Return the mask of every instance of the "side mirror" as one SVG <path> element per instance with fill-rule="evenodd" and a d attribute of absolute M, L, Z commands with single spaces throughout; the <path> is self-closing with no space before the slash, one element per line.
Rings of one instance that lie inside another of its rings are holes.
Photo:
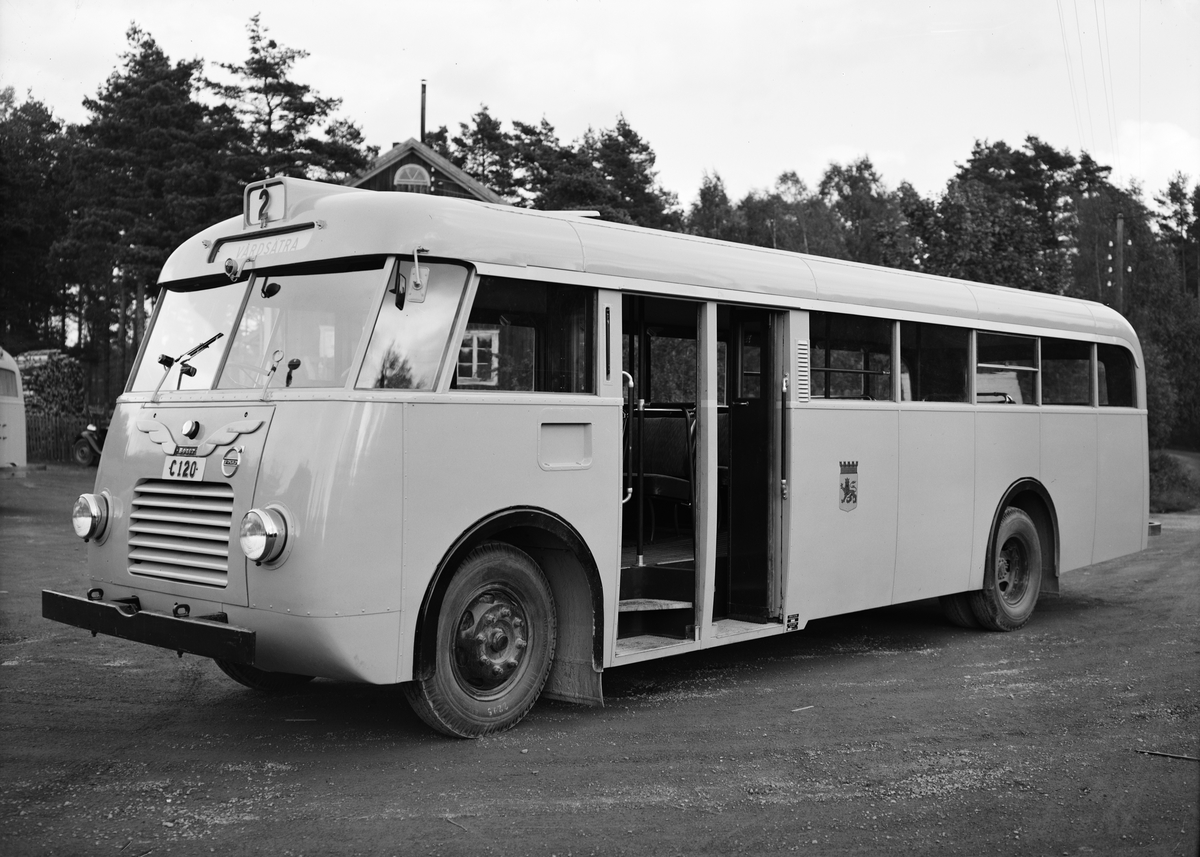
<path fill-rule="evenodd" d="M 404 308 L 407 286 L 406 280 L 399 272 L 400 264 L 395 264 L 392 269 L 388 286 L 388 292 L 395 295 L 395 306 L 401 310 Z"/>
<path fill-rule="evenodd" d="M 395 304 L 398 309 L 403 309 L 405 304 L 406 300 L 416 303 L 424 302 L 430 275 L 430 268 L 426 266 L 408 266 L 409 275 L 408 279 L 399 272 L 400 265 L 393 269 L 392 279 L 389 285 L 388 291 L 395 294 Z"/>

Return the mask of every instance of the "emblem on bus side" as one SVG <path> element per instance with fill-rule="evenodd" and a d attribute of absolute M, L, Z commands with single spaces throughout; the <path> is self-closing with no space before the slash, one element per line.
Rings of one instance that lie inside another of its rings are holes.
<path fill-rule="evenodd" d="M 858 461 L 841 461 L 840 465 L 839 488 L 840 499 L 839 507 L 842 511 L 851 512 L 857 508 L 857 503 L 859 486 Z"/>

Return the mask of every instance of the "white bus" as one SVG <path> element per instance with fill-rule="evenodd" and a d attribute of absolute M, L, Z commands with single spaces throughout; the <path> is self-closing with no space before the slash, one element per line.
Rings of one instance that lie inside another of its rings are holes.
<path fill-rule="evenodd" d="M 1007 631 L 1026 623 L 1041 592 L 1057 592 L 1062 572 L 1143 549 L 1147 532 L 1147 435 L 1142 355 L 1134 332 L 1120 315 L 1095 303 L 634 228 L 574 216 L 414 194 L 378 193 L 279 178 L 246 187 L 243 215 L 210 228 L 177 249 L 163 269 L 154 316 L 124 395 L 119 398 L 93 492 L 80 497 L 72 514 L 76 533 L 89 542 L 87 596 L 44 592 L 43 615 L 98 632 L 213 658 L 230 677 L 255 689 L 286 689 L 314 677 L 401 684 L 421 718 L 449 735 L 477 736 L 514 726 L 540 695 L 600 705 L 603 669 L 802 629 L 814 618 L 939 596 L 954 622 Z"/>
<path fill-rule="evenodd" d="M 0 468 L 8 467 L 23 468 L 27 466 L 27 436 L 26 413 L 20 370 L 14 357 L 0 347 Z"/>

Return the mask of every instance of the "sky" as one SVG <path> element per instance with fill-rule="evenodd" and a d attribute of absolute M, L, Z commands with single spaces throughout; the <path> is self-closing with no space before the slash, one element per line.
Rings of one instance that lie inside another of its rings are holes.
<path fill-rule="evenodd" d="M 0 85 L 43 101 L 66 122 L 86 122 L 82 99 L 93 95 L 119 63 L 132 21 L 150 33 L 173 61 L 202 58 L 217 76 L 216 62 L 241 62 L 247 55 L 246 23 L 255 11 L 276 41 L 311 53 L 297 64 L 294 78 L 343 101 L 338 115 L 358 123 L 369 143 L 383 148 L 419 134 L 421 79 L 428 80 L 427 128 L 448 125 L 452 133 L 484 104 L 501 121 L 551 122 L 563 143 L 575 140 L 589 128 L 611 128 L 620 114 L 655 150 L 660 183 L 686 206 L 695 200 L 705 173 L 719 173 L 733 199 L 773 186 L 780 173 L 793 170 L 813 188 L 828 165 L 868 156 L 891 189 L 906 180 L 925 196 L 939 193 L 979 139 L 1019 145 L 1028 134 L 1111 166 L 1115 183 L 1140 182 L 1150 199 L 1179 171 L 1200 180 L 1200 0 L 737 0 L 502 0 L 444 0 L 437 2 L 343 0 L 325 5 L 294 0 L 180 2 L 176 0 L 0 0 Z"/>

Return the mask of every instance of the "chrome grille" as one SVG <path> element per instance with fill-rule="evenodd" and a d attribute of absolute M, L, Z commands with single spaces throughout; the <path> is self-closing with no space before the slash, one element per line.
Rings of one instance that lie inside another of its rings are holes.
<path fill-rule="evenodd" d="M 130 517 L 129 538 L 129 571 L 133 574 L 212 586 L 226 586 L 228 574 L 228 558 L 234 496 L 233 487 L 225 483 L 148 480 L 135 487 Z"/>

